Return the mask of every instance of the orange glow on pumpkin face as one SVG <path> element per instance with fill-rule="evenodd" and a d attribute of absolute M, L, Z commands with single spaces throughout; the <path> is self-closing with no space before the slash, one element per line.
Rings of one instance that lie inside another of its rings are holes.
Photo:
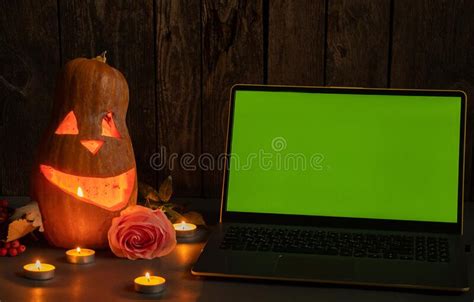
<path fill-rule="evenodd" d="M 119 175 L 110 177 L 91 177 L 81 176 L 65 173 L 47 165 L 40 165 L 40 171 L 49 182 L 60 189 L 64 192 L 81 201 L 112 211 L 121 209 L 127 204 L 134 189 L 136 177 L 136 169 L 133 168 Z M 56 135 L 79 135 L 79 130 L 76 116 L 73 111 L 70 111 L 60 124 L 55 132 Z M 112 113 L 108 112 L 102 119 L 101 124 L 101 131 L 102 136 L 120 139 L 120 134 L 116 127 Z M 97 154 L 106 141 L 99 139 L 80 139 L 80 144 L 88 150 L 93 156 Z"/>
<path fill-rule="evenodd" d="M 113 118 L 113 114 L 110 112 L 108 112 L 102 121 L 102 135 L 107 137 L 111 137 L 119 139 L 120 138 L 120 134 L 117 129 Z"/>
<path fill-rule="evenodd" d="M 40 171 L 50 183 L 54 185 L 66 193 L 82 201 L 102 208 L 111 211 L 115 211 L 123 208 L 128 202 L 133 191 L 136 177 L 136 169 L 133 168 L 126 172 L 116 176 L 100 178 L 94 177 L 86 177 L 68 174 L 55 169 L 53 167 L 45 165 L 40 165 Z"/>
<path fill-rule="evenodd" d="M 63 120 L 58 127 L 55 132 L 56 135 L 79 135 L 79 130 L 76 117 L 73 111 L 70 111 Z M 112 112 L 108 112 L 102 119 L 101 126 L 101 135 L 105 137 L 110 137 L 118 139 L 122 138 L 116 126 L 114 121 Z M 85 140 L 80 140 L 80 142 L 92 155 L 96 155 L 103 145 L 105 141 L 97 139 L 94 140 L 90 139 Z"/>
<path fill-rule="evenodd" d="M 83 191 L 81 187 L 78 187 L 77 189 L 77 193 L 76 193 L 78 197 L 84 197 L 84 195 Z"/>
<path fill-rule="evenodd" d="M 76 116 L 75 115 L 73 111 L 70 111 L 63 120 L 60 124 L 58 128 L 56 129 L 55 134 L 60 135 L 76 135 L 79 133 Z"/>
<path fill-rule="evenodd" d="M 94 155 L 98 152 L 104 143 L 104 141 L 100 140 L 81 140 L 80 143 L 88 150 Z"/>

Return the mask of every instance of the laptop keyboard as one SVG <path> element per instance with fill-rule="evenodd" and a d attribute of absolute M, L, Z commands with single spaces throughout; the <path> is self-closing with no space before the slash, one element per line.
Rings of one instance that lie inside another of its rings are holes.
<path fill-rule="evenodd" d="M 449 262 L 449 247 L 447 238 L 432 236 L 422 236 L 394 235 L 367 233 L 312 230 L 304 230 L 280 228 L 237 226 L 230 226 L 220 244 L 220 249 L 243 251 L 255 251 L 285 253 L 296 253 L 353 257 L 368 258 L 397 259 L 410 261 Z"/>

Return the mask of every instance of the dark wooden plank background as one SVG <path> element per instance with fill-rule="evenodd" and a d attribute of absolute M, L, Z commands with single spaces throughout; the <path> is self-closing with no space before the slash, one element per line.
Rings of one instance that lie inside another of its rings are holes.
<path fill-rule="evenodd" d="M 32 169 L 35 148 L 49 119 L 52 102 L 51 96 L 54 89 L 56 74 L 60 65 L 60 47 L 57 14 L 58 9 L 56 0 L 37 1 L 33 0 L 23 1 L 0 1 L 0 151 L 0 192 L 4 195 L 27 194 L 29 190 L 29 176 Z"/>
<path fill-rule="evenodd" d="M 268 54 L 267 83 L 277 85 L 324 85 L 325 49 L 325 21 L 326 5 L 325 1 L 315 1 L 311 0 L 291 1 L 275 0 L 277 1 L 269 1 L 268 16 Z"/>
<path fill-rule="evenodd" d="M 201 171 L 197 169 L 188 169 L 181 166 L 179 158 L 174 159 L 171 154 L 178 154 L 181 159 L 186 154 L 201 155 L 201 108 L 202 104 L 201 71 L 201 6 L 199 1 L 177 0 L 156 1 L 155 17 L 156 21 L 156 79 L 157 113 L 156 117 L 159 147 L 160 161 L 154 164 L 167 163 L 162 170 L 159 166 L 154 166 L 159 173 L 159 182 L 170 173 L 174 178 L 176 191 L 183 196 L 199 196 L 201 192 Z"/>
<path fill-rule="evenodd" d="M 474 2 L 466 0 L 319 0 L 274 0 L 243 1 L 197 0 L 102 0 L 92 1 L 70 0 L 0 0 L 0 195 L 26 195 L 29 190 L 29 176 L 37 144 L 49 118 L 55 78 L 58 71 L 68 60 L 79 56 L 92 57 L 108 49 L 108 62 L 126 75 L 130 88 L 129 129 L 133 140 L 140 180 L 156 186 L 168 173 L 173 176 L 177 195 L 216 197 L 220 195 L 222 171 L 209 166 L 209 156 L 215 157 L 224 152 L 229 90 L 234 83 L 253 83 L 410 88 L 452 88 L 465 90 L 469 97 L 474 96 L 474 18 Z M 470 201 L 473 184 L 471 179 L 472 125 L 474 111 L 469 109 L 466 199 Z M 184 155 L 188 156 L 188 168 L 181 167 L 180 162 Z M 195 169 L 200 159 L 201 163 L 213 169 Z"/>
<path fill-rule="evenodd" d="M 381 87 L 387 87 L 388 70 L 389 60 L 388 56 L 390 36 L 390 0 L 362 0 L 356 1 L 337 0 L 329 1 L 327 31 L 326 80 L 325 85 L 338 86 Z"/>

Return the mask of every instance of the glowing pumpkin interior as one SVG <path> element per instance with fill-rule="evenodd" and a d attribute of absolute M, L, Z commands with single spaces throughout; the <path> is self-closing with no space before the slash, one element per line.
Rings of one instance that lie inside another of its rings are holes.
<path fill-rule="evenodd" d="M 86 177 L 68 174 L 55 169 L 47 165 L 40 165 L 40 170 L 47 180 L 59 188 L 66 193 L 73 196 L 77 199 L 92 204 L 110 211 L 114 211 L 123 208 L 128 201 L 133 191 L 136 174 L 135 167 L 126 172 L 116 176 L 103 178 L 91 177 Z"/>
<path fill-rule="evenodd" d="M 79 132 L 77 124 L 77 120 L 75 115 L 73 111 L 70 111 L 66 116 L 59 126 L 55 132 L 55 134 L 60 135 L 77 135 Z"/>
<path fill-rule="evenodd" d="M 81 144 L 94 155 L 98 152 L 104 143 L 104 141 L 100 140 L 80 140 Z"/>
<path fill-rule="evenodd" d="M 111 137 L 119 139 L 120 138 L 120 134 L 117 129 L 115 125 L 115 123 L 113 119 L 113 114 L 110 112 L 105 115 L 105 116 L 102 121 L 102 135 L 104 136 Z"/>
<path fill-rule="evenodd" d="M 62 172 L 48 165 L 40 165 L 40 171 L 48 181 L 66 193 L 80 200 L 111 211 L 119 210 L 127 204 L 134 189 L 134 185 L 136 177 L 136 169 L 133 168 L 119 175 L 108 177 L 88 177 L 75 175 Z M 55 132 L 56 135 L 78 135 L 79 131 L 77 119 L 73 111 L 70 111 L 59 125 Z M 120 139 L 120 134 L 116 127 L 112 113 L 108 112 L 102 119 L 102 136 Z M 87 149 L 93 156 L 97 154 L 104 144 L 105 140 L 95 139 L 85 139 L 80 141 L 81 145 Z"/>

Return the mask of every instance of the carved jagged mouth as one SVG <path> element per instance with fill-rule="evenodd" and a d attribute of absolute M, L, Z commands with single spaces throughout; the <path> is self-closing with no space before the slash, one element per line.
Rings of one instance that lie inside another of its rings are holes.
<path fill-rule="evenodd" d="M 103 178 L 93 177 L 86 177 L 69 174 L 59 171 L 48 165 L 40 165 L 40 171 L 49 182 L 74 198 L 110 211 L 115 211 L 124 207 L 128 202 L 133 191 L 136 177 L 136 169 L 132 168 L 126 172 L 116 176 Z"/>

